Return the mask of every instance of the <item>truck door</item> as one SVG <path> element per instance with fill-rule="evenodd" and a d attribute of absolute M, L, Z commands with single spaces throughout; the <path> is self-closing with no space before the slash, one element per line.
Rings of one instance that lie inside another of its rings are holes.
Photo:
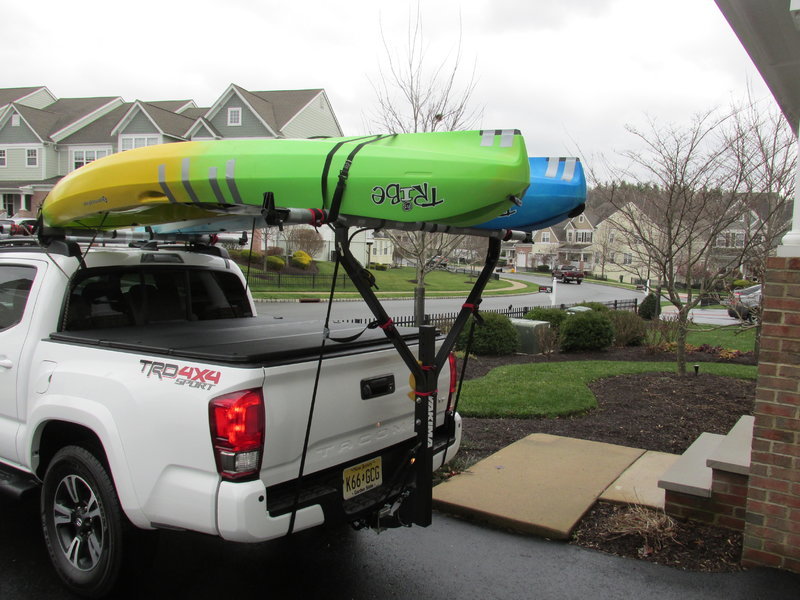
<path fill-rule="evenodd" d="M 17 463 L 16 437 L 19 426 L 17 410 L 17 400 L 18 378 L 20 374 L 20 361 L 31 317 L 26 315 L 26 307 L 31 288 L 36 274 L 36 268 L 29 265 L 2 261 L 0 265 L 0 459 Z"/>

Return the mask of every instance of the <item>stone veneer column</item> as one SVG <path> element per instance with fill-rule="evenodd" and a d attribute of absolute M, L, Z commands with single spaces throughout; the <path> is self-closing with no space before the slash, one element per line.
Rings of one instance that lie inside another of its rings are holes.
<path fill-rule="evenodd" d="M 800 572 L 800 257 L 774 257 L 769 259 L 764 288 L 763 321 L 755 411 L 755 418 L 742 564 L 748 566 L 768 566 Z"/>

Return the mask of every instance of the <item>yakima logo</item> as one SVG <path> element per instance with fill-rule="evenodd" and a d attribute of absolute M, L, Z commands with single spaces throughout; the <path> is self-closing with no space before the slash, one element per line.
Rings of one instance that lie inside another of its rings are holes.
<path fill-rule="evenodd" d="M 180 385 L 207 390 L 211 389 L 220 382 L 221 374 L 219 371 L 188 366 L 182 366 L 178 364 L 146 360 L 140 360 L 141 368 L 141 372 L 148 378 L 155 377 L 161 380 L 174 380 L 175 385 Z"/>
<path fill-rule="evenodd" d="M 380 205 L 387 201 L 392 205 L 400 204 L 403 211 L 411 211 L 415 206 L 423 208 L 434 207 L 446 201 L 438 198 L 437 188 L 434 186 L 430 186 L 427 182 L 416 185 L 404 187 L 396 183 L 389 184 L 385 186 L 375 186 L 372 190 L 372 200 L 375 204 Z"/>

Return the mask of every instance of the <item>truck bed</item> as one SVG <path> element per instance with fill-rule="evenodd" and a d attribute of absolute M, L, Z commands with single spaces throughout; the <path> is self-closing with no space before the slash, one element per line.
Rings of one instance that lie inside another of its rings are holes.
<path fill-rule="evenodd" d="M 258 317 L 153 324 L 142 326 L 55 332 L 50 334 L 50 339 L 55 342 L 103 347 L 116 350 L 152 354 L 215 363 L 231 364 L 239 366 L 256 365 L 268 366 L 302 361 L 319 356 L 324 322 L 320 320 L 292 320 L 262 316 Z M 390 344 L 381 329 L 367 329 L 356 341 L 344 343 L 326 340 L 324 356 L 334 356 L 356 352 Z M 332 337 L 345 337 L 353 335 L 364 329 L 363 324 L 340 323 L 329 325 Z M 418 336 L 416 328 L 398 328 L 403 338 L 410 341 Z"/>

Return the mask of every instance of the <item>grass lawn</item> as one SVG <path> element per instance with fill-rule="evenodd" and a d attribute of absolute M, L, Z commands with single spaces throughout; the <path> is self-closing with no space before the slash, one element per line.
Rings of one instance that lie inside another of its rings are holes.
<path fill-rule="evenodd" d="M 580 361 L 570 362 L 538 363 L 505 366 L 494 369 L 484 377 L 464 382 L 458 409 L 463 416 L 498 418 L 524 418 L 564 416 L 584 412 L 597 406 L 596 400 L 587 385 L 592 380 L 616 375 L 650 372 L 675 372 L 675 363 L 665 362 Z M 703 363 L 703 372 L 747 379 L 756 379 L 756 367 L 752 366 L 718 363 Z"/>
<path fill-rule="evenodd" d="M 731 325 L 723 327 L 713 327 L 696 325 L 689 330 L 687 337 L 687 343 L 692 345 L 699 346 L 703 344 L 707 344 L 713 347 L 719 346 L 729 350 L 753 351 L 755 342 L 755 328 L 743 329 L 738 325 Z"/>
<path fill-rule="evenodd" d="M 376 280 L 378 296 L 396 297 L 413 295 L 415 272 L 413 267 L 402 267 L 384 271 L 370 270 Z M 442 271 L 434 271 L 426 275 L 425 282 L 426 296 L 468 293 L 476 279 L 465 274 Z M 251 280 L 254 297 L 260 298 L 326 297 L 330 290 L 320 289 L 313 292 L 309 290 L 300 291 L 274 287 L 268 288 L 260 284 L 256 279 Z M 513 282 L 491 279 L 486 286 L 487 295 L 510 293 L 531 293 L 538 292 L 538 284 L 531 284 L 527 282 Z M 333 272 L 333 262 L 318 262 L 319 275 L 330 276 Z M 337 297 L 359 297 L 349 281 L 346 291 L 342 291 L 337 287 Z M 516 287 L 503 291 L 503 288 L 510 288 L 520 283 L 523 287 Z M 344 269 L 340 267 L 339 276 L 344 275 Z"/>

